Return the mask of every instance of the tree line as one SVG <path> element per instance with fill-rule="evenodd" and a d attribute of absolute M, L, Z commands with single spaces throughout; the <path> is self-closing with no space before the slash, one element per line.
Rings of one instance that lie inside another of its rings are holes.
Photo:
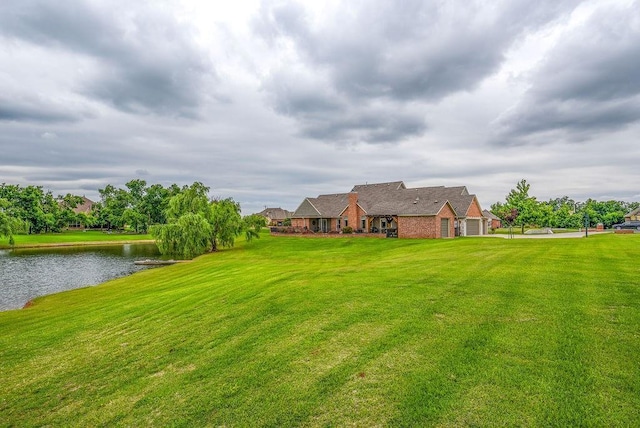
<path fill-rule="evenodd" d="M 515 190 L 511 189 L 504 202 L 497 202 L 491 205 L 491 212 L 501 219 L 503 223 L 509 226 L 516 226 L 521 227 L 523 233 L 526 226 L 558 228 L 569 228 L 594 227 L 602 223 L 605 228 L 609 228 L 614 224 L 623 223 L 625 214 L 640 206 L 639 202 L 609 201 L 601 202 L 591 199 L 584 202 L 578 202 L 566 196 L 545 201 L 538 201 L 536 197 L 529 195 L 530 185 L 524 179 L 517 183 Z"/>
<path fill-rule="evenodd" d="M 72 224 L 84 227 L 122 230 L 126 228 L 137 233 L 151 233 L 163 253 L 190 258 L 208 251 L 216 251 L 219 247 L 232 246 L 236 238 L 244 233 L 248 240 L 258 236 L 258 231 L 267 223 L 263 217 L 255 215 L 242 217 L 239 203 L 230 198 L 224 199 L 208 199 L 209 187 L 199 182 L 181 187 L 175 184 L 165 187 L 159 184 L 147 185 L 146 180 L 137 179 L 127 182 L 124 189 L 109 185 L 99 191 L 101 201 L 93 204 L 90 212 L 75 212 L 76 208 L 85 201 L 82 197 L 69 194 L 55 196 L 49 191 L 44 191 L 42 186 L 0 184 L 0 237 L 8 237 L 10 244 L 14 243 L 13 235 L 54 232 L 60 232 Z"/>

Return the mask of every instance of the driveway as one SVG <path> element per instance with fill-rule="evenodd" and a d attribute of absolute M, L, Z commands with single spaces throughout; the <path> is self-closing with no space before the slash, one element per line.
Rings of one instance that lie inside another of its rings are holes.
<path fill-rule="evenodd" d="M 581 232 L 568 232 L 564 233 L 542 234 L 532 234 L 526 235 L 514 234 L 512 239 L 546 239 L 569 238 L 585 238 L 585 232 L 583 231 Z M 589 236 L 605 234 L 613 232 L 611 231 L 589 231 Z M 494 234 L 492 235 L 481 235 L 484 236 L 497 237 L 506 239 L 510 239 L 509 234 Z"/>

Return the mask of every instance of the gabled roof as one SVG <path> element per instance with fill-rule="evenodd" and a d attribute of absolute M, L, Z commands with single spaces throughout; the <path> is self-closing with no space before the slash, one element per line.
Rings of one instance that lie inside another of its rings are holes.
<path fill-rule="evenodd" d="M 81 196 L 82 200 L 76 207 L 72 209 L 73 212 L 77 214 L 82 213 L 86 214 L 90 213 L 92 209 L 95 202 L 89 199 L 84 196 Z M 66 206 L 66 205 L 63 200 L 59 200 L 58 203 L 61 206 Z"/>
<path fill-rule="evenodd" d="M 262 211 L 256 214 L 267 217 L 273 220 L 276 219 L 283 219 L 290 218 L 293 213 L 287 210 L 277 207 L 279 208 L 266 208 Z"/>
<path fill-rule="evenodd" d="M 458 217 L 463 217 L 467 215 L 469 209 L 473 203 L 476 198 L 475 195 L 470 195 L 467 190 L 463 185 L 459 187 L 445 187 L 440 190 L 440 194 L 442 198 L 447 198 L 453 206 L 456 213 Z"/>
<path fill-rule="evenodd" d="M 95 203 L 89 199 L 84 196 L 82 196 L 82 203 L 81 203 L 75 207 L 73 211 L 76 213 L 87 213 L 91 212 L 92 208 Z"/>
<path fill-rule="evenodd" d="M 407 189 L 402 181 L 396 181 L 398 182 L 377 183 L 373 184 L 357 185 L 353 187 L 352 192 L 358 192 L 358 202 L 362 209 L 370 215 L 386 215 L 393 211 L 393 202 L 399 191 Z M 386 214 L 374 214 L 374 211 L 386 211 Z M 386 203 L 389 203 L 391 207 L 387 208 L 382 206 Z M 377 204 L 377 208 L 373 207 Z"/>
<path fill-rule="evenodd" d="M 448 200 L 458 217 L 462 217 L 466 216 L 469 209 L 475 198 L 475 195 L 470 195 L 465 186 L 448 187 L 442 186 L 434 186 L 432 187 L 425 187 L 406 189 L 409 192 L 423 199 L 427 199 L 435 201 L 441 201 Z"/>
<path fill-rule="evenodd" d="M 640 207 L 638 207 L 625 215 L 625 217 L 629 217 L 634 216 L 640 214 Z"/>
<path fill-rule="evenodd" d="M 482 211 L 483 215 L 487 218 L 493 220 L 501 220 L 501 219 L 486 209 Z"/>
<path fill-rule="evenodd" d="M 383 189 L 396 190 L 403 189 L 407 189 L 403 181 L 397 181 L 395 182 L 390 182 L 369 184 L 359 185 L 355 185 L 352 190 L 352 192 L 357 192 L 359 193 L 363 191 L 377 191 Z"/>
<path fill-rule="evenodd" d="M 323 216 L 330 217 L 339 217 L 349 204 L 349 197 L 347 193 L 337 194 L 321 195 L 316 198 L 309 198 L 315 207 L 321 212 Z"/>
<path fill-rule="evenodd" d="M 407 188 L 402 181 L 358 185 L 354 186 L 351 192 L 357 193 L 358 204 L 368 216 L 389 216 L 393 215 L 408 216 L 429 216 L 438 214 L 448 202 L 457 217 L 465 217 L 473 203 L 478 201 L 476 196 L 469 193 L 465 186 L 449 187 L 441 186 L 413 188 Z M 321 195 L 316 198 L 306 198 L 294 213 L 292 217 L 340 217 L 349 206 L 349 193 L 342 194 Z"/>
<path fill-rule="evenodd" d="M 339 217 L 348 206 L 348 194 L 332 194 L 328 195 L 321 195 L 316 198 L 306 198 L 300 206 L 295 211 L 292 216 L 296 218 L 305 217 L 309 218 L 314 217 L 325 217 L 334 218 Z"/>

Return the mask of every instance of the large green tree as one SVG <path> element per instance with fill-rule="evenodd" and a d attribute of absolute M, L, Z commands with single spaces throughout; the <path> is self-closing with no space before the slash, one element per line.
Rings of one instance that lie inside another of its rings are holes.
<path fill-rule="evenodd" d="M 24 188 L 17 194 L 16 198 L 13 202 L 19 217 L 28 223 L 28 234 L 37 233 L 45 230 L 46 226 L 46 221 L 45 212 L 43 208 L 44 193 L 41 186 L 33 186 L 31 185 Z"/>
<path fill-rule="evenodd" d="M 506 204 L 497 203 L 492 205 L 492 212 L 508 224 L 520 226 L 523 234 L 525 226 L 532 224 L 539 224 L 545 221 L 545 217 L 548 216 L 548 210 L 541 211 L 536 198 L 529 195 L 530 185 L 523 179 L 517 184 L 515 189 L 511 189 L 510 193 L 506 197 Z"/>
<path fill-rule="evenodd" d="M 99 193 L 101 197 L 101 202 L 97 209 L 99 221 L 107 226 L 108 229 L 123 229 L 126 223 L 125 212 L 129 206 L 130 199 L 129 194 L 126 190 L 117 188 L 110 184 L 103 189 L 99 189 Z"/>
<path fill-rule="evenodd" d="M 188 189 L 188 185 L 181 189 L 175 184 L 165 189 L 160 183 L 148 186 L 145 180 L 135 179 L 126 183 L 124 190 L 108 184 L 104 189 L 99 189 L 102 201 L 96 207 L 96 215 L 98 222 L 114 228 L 130 228 L 139 233 L 146 233 L 151 225 L 163 224 L 167 223 L 167 214 L 170 199 Z"/>
<path fill-rule="evenodd" d="M 172 255 L 188 259 L 204 253 L 210 248 L 211 228 L 208 219 L 209 209 L 208 194 L 209 188 L 198 181 L 183 189 L 169 200 L 166 212 L 167 223 L 153 226 L 150 230 L 157 244 L 160 251 L 164 254 Z"/>
<path fill-rule="evenodd" d="M 179 193 L 170 198 L 166 212 L 167 223 L 163 225 L 157 225 L 151 228 L 151 232 L 158 243 L 158 247 L 163 254 L 170 254 L 186 258 L 190 258 L 208 251 L 217 251 L 223 247 L 233 247 L 236 238 L 244 232 L 248 241 L 259 236 L 259 231 L 264 225 L 264 218 L 257 216 L 242 217 L 240 205 L 231 198 L 209 200 L 207 195 L 210 189 L 198 181 L 187 187 L 183 187 Z"/>
<path fill-rule="evenodd" d="M 6 210 L 9 206 L 9 202 L 4 198 L 0 198 L 0 237 L 4 237 L 9 238 L 10 245 L 14 245 L 13 230 L 13 219 L 7 214 Z"/>
<path fill-rule="evenodd" d="M 492 205 L 492 212 L 508 224 L 521 226 L 524 233 L 525 225 L 534 225 L 561 228 L 576 228 L 583 227 L 587 221 L 590 228 L 602 223 L 607 229 L 614 224 L 622 222 L 626 213 L 638 206 L 637 202 L 629 203 L 612 200 L 601 202 L 589 198 L 586 202 L 577 202 L 567 196 L 552 199 L 547 202 L 538 202 L 535 197 L 529 195 L 530 186 L 525 180 L 521 180 L 507 196 L 504 204 L 499 202 Z M 507 218 L 515 210 L 517 214 L 512 224 Z"/>
<path fill-rule="evenodd" d="M 233 247 L 236 237 L 241 234 L 243 227 L 242 219 L 240 211 L 240 205 L 228 197 L 227 199 L 215 200 L 210 203 L 208 215 L 208 220 L 211 226 L 211 233 L 210 237 L 211 247 L 211 251 L 217 251 L 220 246 L 227 247 Z"/>
<path fill-rule="evenodd" d="M 194 213 L 186 213 L 168 224 L 160 225 L 156 225 L 151 228 L 151 232 L 155 239 L 160 252 L 164 254 L 177 256 L 186 259 L 190 259 L 206 252 L 209 247 L 210 237 L 210 225 L 202 215 Z"/>

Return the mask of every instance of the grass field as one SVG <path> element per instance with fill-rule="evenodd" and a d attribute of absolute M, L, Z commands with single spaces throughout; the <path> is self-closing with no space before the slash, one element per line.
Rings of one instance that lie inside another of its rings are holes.
<path fill-rule="evenodd" d="M 198 258 L 194 262 L 148 270 L 98 286 L 40 298 L 29 309 L 0 313 L 0 426 L 452 426 L 581 426 L 624 427 L 640 425 L 640 235 L 609 235 L 585 239 L 507 240 L 492 238 L 461 238 L 452 240 L 328 239 L 265 236 L 249 244 Z"/>
<path fill-rule="evenodd" d="M 108 233 L 101 231 L 67 231 L 60 233 L 37 234 L 27 235 L 14 235 L 15 247 L 23 247 L 46 246 L 72 244 L 77 245 L 111 242 L 150 240 L 154 239 L 149 234 L 113 233 Z M 0 241 L 0 248 L 11 248 L 8 238 L 2 238 Z"/>

